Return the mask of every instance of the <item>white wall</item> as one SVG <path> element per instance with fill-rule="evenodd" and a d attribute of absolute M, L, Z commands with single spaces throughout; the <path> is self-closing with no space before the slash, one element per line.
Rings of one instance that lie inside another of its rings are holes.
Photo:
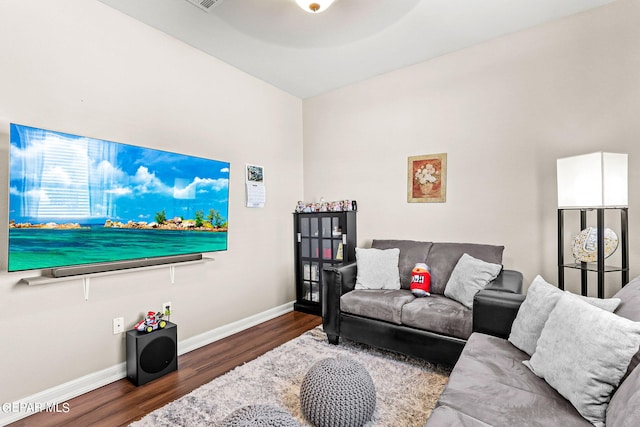
<path fill-rule="evenodd" d="M 176 268 L 176 284 L 170 284 L 168 269 L 136 272 L 92 279 L 90 298 L 85 302 L 81 280 L 31 287 L 17 283 L 28 273 L 6 273 L 6 227 L 1 227 L 0 236 L 0 323 L 3 329 L 0 371 L 0 402 L 11 402 L 124 361 L 124 334 L 112 335 L 111 318 L 124 315 L 127 328 L 132 326 L 143 312 L 160 309 L 163 301 L 172 301 L 180 341 L 289 302 L 295 299 L 292 259 L 292 211 L 296 201 L 302 198 L 302 101 L 130 18 L 97 1 L 75 0 L 46 1 L 7 0 L 0 2 L 0 196 L 0 223 L 7 224 L 8 122 L 17 123 L 120 142 L 212 158 L 231 162 L 229 251 L 213 254 L 214 262 Z M 265 166 L 268 202 L 263 210 L 245 208 L 244 173 L 245 162 Z"/>
<path fill-rule="evenodd" d="M 304 101 L 304 190 L 306 200 L 355 198 L 358 202 L 358 244 L 367 246 L 373 238 L 398 238 L 439 241 L 464 241 L 505 245 L 504 265 L 524 272 L 526 285 L 539 273 L 553 283 L 557 283 L 556 194 L 556 158 L 598 151 L 629 152 L 631 277 L 640 274 L 640 242 L 635 231 L 640 229 L 640 122 L 638 116 L 640 109 L 640 1 L 620 0 L 608 6 L 510 35 Z M 407 156 L 446 152 L 448 156 L 447 203 L 421 204 L 407 202 Z M 606 276 L 608 295 L 620 288 L 620 274 Z M 567 276 L 571 290 L 578 291 L 579 274 L 572 271 Z M 607 218 L 607 225 L 619 232 L 619 217 Z M 567 232 L 579 232 L 579 227 L 568 220 Z"/>

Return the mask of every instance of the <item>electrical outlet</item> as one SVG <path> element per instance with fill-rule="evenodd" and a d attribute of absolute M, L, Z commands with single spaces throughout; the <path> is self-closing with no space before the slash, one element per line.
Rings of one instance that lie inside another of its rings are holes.
<path fill-rule="evenodd" d="M 169 317 L 172 313 L 173 311 L 173 307 L 171 302 L 164 302 L 162 305 L 162 312 L 165 316 Z"/>
<path fill-rule="evenodd" d="M 118 317 L 113 319 L 113 335 L 118 334 L 124 332 L 124 318 L 122 317 Z"/>

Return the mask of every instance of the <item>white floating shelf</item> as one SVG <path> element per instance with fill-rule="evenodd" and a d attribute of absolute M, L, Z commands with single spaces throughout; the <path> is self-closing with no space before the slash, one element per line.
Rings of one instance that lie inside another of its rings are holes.
<path fill-rule="evenodd" d="M 127 273 L 132 273 L 158 269 L 169 268 L 170 280 L 174 284 L 175 272 L 175 267 L 199 264 L 214 261 L 214 258 L 204 257 L 199 260 L 163 264 L 130 268 L 101 272 L 76 275 L 60 277 L 40 276 L 26 277 L 21 279 L 20 283 L 26 284 L 30 286 L 50 284 L 51 283 L 59 283 L 67 281 L 83 280 L 85 288 L 85 299 L 88 299 L 88 289 L 89 283 L 88 279 L 98 277 Z"/>

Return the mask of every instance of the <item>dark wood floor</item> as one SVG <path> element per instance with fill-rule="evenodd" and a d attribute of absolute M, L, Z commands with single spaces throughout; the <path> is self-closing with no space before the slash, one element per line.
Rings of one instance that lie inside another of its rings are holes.
<path fill-rule="evenodd" d="M 69 409 L 68 413 L 39 413 L 9 425 L 11 426 L 106 426 L 110 427 L 126 425 L 157 409 L 238 366 L 257 357 L 313 328 L 321 323 L 321 317 L 298 312 L 291 312 L 201 348 L 180 356 L 178 360 L 178 370 L 147 384 L 137 387 L 125 378 L 68 401 Z"/>

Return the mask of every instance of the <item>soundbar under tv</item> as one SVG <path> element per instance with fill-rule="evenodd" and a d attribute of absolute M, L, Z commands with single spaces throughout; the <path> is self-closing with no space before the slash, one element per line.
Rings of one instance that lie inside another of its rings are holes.
<path fill-rule="evenodd" d="M 202 259 L 202 254 L 190 254 L 184 255 L 138 259 L 133 260 L 102 263 L 74 266 L 62 267 L 51 269 L 47 275 L 56 278 L 66 277 L 112 271 L 151 266 L 178 263 L 192 261 L 197 261 Z"/>

